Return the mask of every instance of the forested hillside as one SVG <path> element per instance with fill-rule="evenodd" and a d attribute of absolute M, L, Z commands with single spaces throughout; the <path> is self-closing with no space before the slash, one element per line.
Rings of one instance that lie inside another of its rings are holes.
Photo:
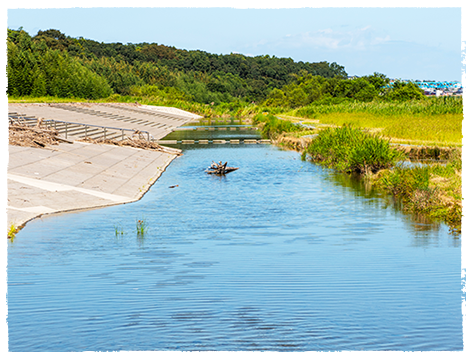
<path fill-rule="evenodd" d="M 335 63 L 319 62 L 296 62 L 289 58 L 279 58 L 269 55 L 252 57 L 239 54 L 219 55 L 197 50 L 190 51 L 155 43 L 124 44 L 118 43 L 102 43 L 82 38 L 73 38 L 53 29 L 39 32 L 34 37 L 21 29 L 17 30 L 8 29 L 7 47 L 8 51 L 8 95 L 12 98 L 31 97 L 38 98 L 51 97 L 63 99 L 79 99 L 115 101 L 136 101 L 183 108 L 207 116 L 226 114 L 245 116 L 261 111 L 284 112 L 295 109 L 304 116 L 313 116 L 314 107 L 341 103 L 398 102 L 425 99 L 423 92 L 413 83 L 396 82 L 391 87 L 387 76 L 379 73 L 355 79 L 348 79 L 344 67 Z"/>
<path fill-rule="evenodd" d="M 57 30 L 40 31 L 34 37 L 22 30 L 12 30 L 8 29 L 8 94 L 15 96 L 40 96 L 49 95 L 63 97 L 71 96 L 94 99 L 108 96 L 112 93 L 127 95 L 146 92 L 163 93 L 169 97 L 204 103 L 216 103 L 237 101 L 246 102 L 259 102 L 265 99 L 273 89 L 280 89 L 294 81 L 300 73 L 322 76 L 324 78 L 347 78 L 343 67 L 335 63 L 319 62 L 320 63 L 296 62 L 289 58 L 279 58 L 267 56 L 248 57 L 240 54 L 218 55 L 198 50 L 192 51 L 183 50 L 155 43 L 126 44 L 116 43 L 101 43 L 91 40 L 69 37 Z"/>

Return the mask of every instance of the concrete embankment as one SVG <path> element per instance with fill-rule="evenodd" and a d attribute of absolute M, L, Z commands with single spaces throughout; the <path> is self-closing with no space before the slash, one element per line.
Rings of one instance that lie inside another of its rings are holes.
<path fill-rule="evenodd" d="M 165 148 L 161 151 L 146 150 L 135 148 L 102 144 L 94 144 L 76 141 L 71 144 L 65 143 L 40 148 L 9 146 L 9 160 L 7 176 L 8 186 L 7 226 L 21 227 L 30 220 L 42 215 L 68 211 L 87 209 L 138 201 L 178 154 L 178 150 Z M 106 108 L 106 119 L 100 122 L 102 115 L 95 109 L 87 114 L 81 113 L 80 121 L 85 123 L 118 127 L 126 119 L 123 112 L 134 112 L 133 124 L 137 129 L 141 130 L 139 122 L 150 131 L 155 139 L 161 138 L 178 126 L 195 119 L 196 115 L 174 110 L 166 117 L 162 109 L 153 113 L 152 107 L 145 107 L 143 114 L 138 106 L 125 110 L 117 107 L 117 119 L 113 119 L 114 108 L 110 106 Z M 9 107 L 9 111 L 28 115 L 67 121 L 72 120 L 60 114 L 54 106 L 43 106 L 23 104 Z M 159 123 L 160 129 L 153 129 L 154 123 Z M 71 104 L 75 108 L 83 109 L 77 105 Z M 146 119 L 139 120 L 139 115 Z"/>

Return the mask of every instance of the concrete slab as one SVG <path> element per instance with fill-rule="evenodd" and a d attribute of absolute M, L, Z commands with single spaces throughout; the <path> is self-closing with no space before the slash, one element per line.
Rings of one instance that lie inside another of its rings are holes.
<path fill-rule="evenodd" d="M 176 128 L 202 117 L 178 109 L 170 108 L 164 110 L 160 107 L 131 104 L 121 104 L 75 103 L 53 104 L 23 104 L 13 103 L 9 105 L 9 112 L 15 112 L 19 114 L 25 114 L 32 117 L 41 117 L 45 119 L 79 123 L 84 124 L 118 128 L 133 129 L 143 131 L 147 131 L 157 140 L 164 137 Z"/>
<path fill-rule="evenodd" d="M 113 205 L 139 200 L 177 155 L 164 152 L 99 144 L 82 143 L 77 141 L 72 144 L 63 143 L 45 148 L 34 148 L 9 146 L 8 183 L 8 200 L 7 215 L 8 227 L 12 225 L 19 227 L 24 226 L 29 220 L 42 215 Z M 9 104 L 9 111 L 34 117 L 109 127 L 136 129 L 142 131 L 147 131 L 158 141 L 181 125 L 202 117 L 179 109 L 131 104 L 114 104 L 70 103 L 68 104 Z"/>
<path fill-rule="evenodd" d="M 48 214 L 120 204 L 139 200 L 162 173 L 176 155 L 163 152 L 107 145 L 101 145 L 75 142 L 74 144 L 62 144 L 46 148 L 22 148 L 9 145 L 10 158 L 7 177 L 8 181 L 8 201 L 7 214 L 8 226 L 13 225 L 17 227 L 24 226 L 30 219 Z"/>

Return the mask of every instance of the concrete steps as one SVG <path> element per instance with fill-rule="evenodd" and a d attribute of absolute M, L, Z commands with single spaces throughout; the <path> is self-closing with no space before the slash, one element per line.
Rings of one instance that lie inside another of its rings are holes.
<path fill-rule="evenodd" d="M 131 124 L 145 125 L 149 126 L 156 125 L 154 126 L 160 125 L 165 126 L 167 125 L 157 121 L 153 121 L 140 118 L 135 118 L 127 116 L 119 115 L 103 111 L 83 108 L 84 107 L 70 105 L 60 104 L 55 104 L 51 106 L 65 110 L 71 111 L 88 115 L 96 116 L 119 121 L 127 122 Z M 137 112 L 153 116 L 155 114 L 150 114 L 150 112 L 143 112 L 133 109 L 125 109 L 119 106 L 113 106 L 107 105 L 107 106 L 123 110 Z M 159 114 L 159 118 L 174 119 L 176 118 L 160 116 Z"/>
<path fill-rule="evenodd" d="M 42 125 L 50 129 L 53 129 L 57 131 L 59 136 L 71 140 L 77 140 L 85 138 L 90 138 L 94 140 L 103 139 L 120 140 L 124 140 L 127 136 L 131 136 L 135 131 L 134 129 L 114 128 L 85 124 L 59 121 L 48 119 L 43 121 Z M 37 124 L 38 118 L 31 116 L 27 117 L 22 114 L 13 113 L 9 113 L 9 118 L 10 122 L 14 122 L 20 124 L 33 127 Z M 144 132 L 145 138 L 149 133 Z"/>

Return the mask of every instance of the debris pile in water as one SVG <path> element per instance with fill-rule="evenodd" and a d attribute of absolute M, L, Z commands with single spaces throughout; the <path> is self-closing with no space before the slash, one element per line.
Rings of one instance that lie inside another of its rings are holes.
<path fill-rule="evenodd" d="M 236 170 L 240 168 L 234 167 L 227 167 L 227 163 L 226 161 L 223 165 L 221 161 L 218 164 L 213 161 L 211 165 L 205 172 L 210 173 L 208 174 L 223 175 Z"/>

